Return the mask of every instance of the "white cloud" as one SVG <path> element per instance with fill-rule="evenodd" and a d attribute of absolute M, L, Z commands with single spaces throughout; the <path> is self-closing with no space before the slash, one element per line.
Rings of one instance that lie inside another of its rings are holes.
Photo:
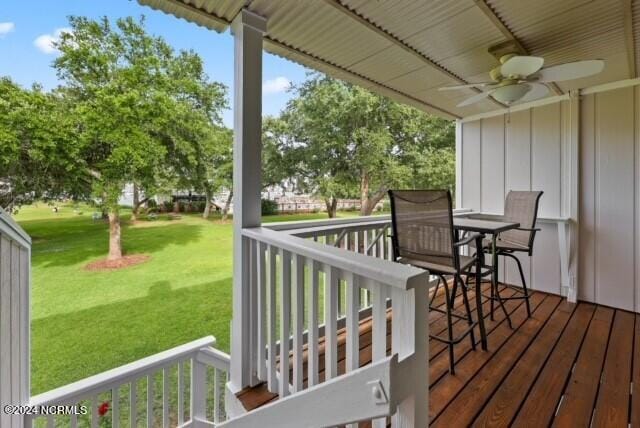
<path fill-rule="evenodd" d="M 283 92 L 287 90 L 291 85 L 291 81 L 285 77 L 280 76 L 270 80 L 263 82 L 263 94 L 273 94 Z"/>
<path fill-rule="evenodd" d="M 43 34 L 37 37 L 34 41 L 34 45 L 42 52 L 46 54 L 53 54 L 58 52 L 53 43 L 59 42 L 60 38 L 63 33 L 71 33 L 72 30 L 69 28 L 57 28 L 53 33 L 49 34 Z"/>
<path fill-rule="evenodd" d="M 15 30 L 15 24 L 12 22 L 0 22 L 0 38 L 1 38 Z"/>

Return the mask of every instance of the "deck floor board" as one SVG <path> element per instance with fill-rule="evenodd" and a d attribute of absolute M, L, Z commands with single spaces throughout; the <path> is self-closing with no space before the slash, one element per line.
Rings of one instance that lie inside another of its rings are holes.
<path fill-rule="evenodd" d="M 489 318 L 489 301 L 483 300 L 489 347 L 488 351 L 473 350 L 468 339 L 455 346 L 456 375 L 448 374 L 448 353 L 441 343 L 430 339 L 429 377 L 430 385 L 429 410 L 431 425 L 451 427 L 473 426 L 492 427 L 515 426 L 556 426 L 565 427 L 628 426 L 640 428 L 640 393 L 632 394 L 632 381 L 640 392 L 640 315 L 587 303 L 571 304 L 557 296 L 535 291 L 531 297 L 532 318 L 527 318 L 525 306 L 521 300 L 510 300 L 505 303 L 515 329 L 509 329 L 502 311 L 496 309 L 494 321 Z M 279 399 L 278 395 L 269 392 L 265 383 L 240 391 L 238 397 L 248 411 Z M 360 321 L 359 362 L 361 366 L 371 363 L 371 319 Z M 431 333 L 441 334 L 446 326 L 443 314 L 431 311 L 429 319 Z M 338 372 L 344 374 L 346 333 L 340 330 L 338 338 Z M 324 339 L 320 338 L 320 379 L 324 379 Z M 392 313 L 388 310 L 387 349 L 390 353 Z M 466 328 L 466 322 L 456 320 L 453 330 L 460 331 Z M 440 308 L 444 301 L 440 295 L 433 300 Z M 470 304 L 475 314 L 475 297 L 470 293 Z M 458 299 L 455 306 L 460 310 L 462 302 Z M 363 422 L 360 427 L 370 427 L 371 423 Z M 514 292 L 505 288 L 504 295 Z M 304 364 L 306 388 L 306 360 Z"/>

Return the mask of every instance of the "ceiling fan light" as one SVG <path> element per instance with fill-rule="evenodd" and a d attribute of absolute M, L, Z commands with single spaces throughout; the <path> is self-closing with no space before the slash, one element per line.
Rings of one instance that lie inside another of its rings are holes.
<path fill-rule="evenodd" d="M 510 104 L 516 101 L 525 96 L 528 91 L 530 90 L 530 86 L 527 84 L 517 84 L 511 85 L 503 86 L 492 91 L 491 96 L 498 101 L 504 104 Z"/>

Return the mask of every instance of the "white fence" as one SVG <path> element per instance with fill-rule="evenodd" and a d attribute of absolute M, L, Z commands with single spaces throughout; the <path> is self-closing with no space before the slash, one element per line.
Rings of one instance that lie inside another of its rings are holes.
<path fill-rule="evenodd" d="M 26 404 L 29 397 L 30 348 L 29 343 L 29 310 L 30 266 L 31 241 L 29 237 L 11 218 L 6 212 L 0 209 L 0 402 L 2 406 Z M 0 427 L 22 427 L 22 416 L 8 414 L 0 410 Z"/>
<path fill-rule="evenodd" d="M 28 404 L 44 410 L 64 405 L 68 415 L 30 415 L 25 418 L 25 426 L 69 427 L 88 426 L 93 428 L 108 426 L 116 428 L 122 426 L 137 427 L 141 424 L 149 428 L 159 426 L 166 428 L 173 426 L 185 427 L 214 426 L 226 420 L 224 396 L 230 361 L 229 356 L 213 348 L 216 339 L 210 336 L 174 348 L 117 368 L 33 397 Z"/>
<path fill-rule="evenodd" d="M 344 389 L 334 392 L 338 403 L 361 390 L 348 382 L 348 376 L 361 367 L 360 356 L 360 324 L 363 306 L 372 318 L 371 343 L 364 345 L 370 348 L 373 363 L 379 363 L 389 356 L 397 356 L 401 368 L 386 394 L 394 394 L 388 415 L 394 414 L 394 425 L 401 426 L 403 420 L 426 421 L 428 373 L 427 273 L 415 268 L 391 262 L 390 242 L 387 234 L 388 218 L 324 224 L 284 224 L 243 230 L 243 237 L 251 242 L 250 258 L 252 305 L 250 311 L 254 315 L 250 363 L 258 379 L 267 382 L 269 390 L 278 393 L 281 400 L 289 395 L 308 394 L 308 401 L 327 394 L 320 389 L 306 389 L 341 376 Z M 332 407 L 328 400 L 319 419 L 304 419 L 307 426 L 330 426 L 359 421 L 362 415 L 356 408 Z M 343 325 L 344 361 L 338 352 L 338 327 Z M 392 307 L 391 348 L 387 349 L 388 307 Z M 375 421 L 376 426 L 384 426 L 385 419 Z M 282 411 L 274 404 L 272 413 Z M 369 393 L 368 399 L 375 403 L 375 397 Z M 271 415 L 264 409 L 263 418 Z M 301 406 L 307 401 L 301 400 L 297 405 Z M 318 359 L 324 353 L 324 362 Z M 368 296 L 364 305 L 363 295 Z"/>

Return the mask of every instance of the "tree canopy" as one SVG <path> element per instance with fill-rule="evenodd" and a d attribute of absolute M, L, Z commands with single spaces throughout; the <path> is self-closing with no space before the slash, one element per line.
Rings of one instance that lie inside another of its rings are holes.
<path fill-rule="evenodd" d="M 19 199 L 66 196 L 90 199 L 101 204 L 110 221 L 109 260 L 122 257 L 120 237 L 119 199 L 126 184 L 133 183 L 136 195 L 141 190 L 147 197 L 176 188 L 186 188 L 210 195 L 223 183 L 227 173 L 216 170 L 220 162 L 228 169 L 231 146 L 231 133 L 222 126 L 221 111 L 228 106 L 227 87 L 207 77 L 202 59 L 193 51 L 176 51 L 161 38 L 150 35 L 145 30 L 144 19 L 122 18 L 112 23 L 106 17 L 95 21 L 85 17 L 69 17 L 70 30 L 63 33 L 55 46 L 59 53 L 53 64 L 61 85 L 49 93 L 36 86 L 25 90 L 6 78 L 0 79 L 0 192 L 7 189 L 7 203 L 19 203 Z"/>
<path fill-rule="evenodd" d="M 0 146 L 0 180 L 4 185 L 5 192 L 0 200 L 0 206 L 10 208 L 35 198 L 54 198 L 68 191 L 81 192 L 88 184 L 82 180 L 81 168 L 75 161 L 80 149 L 77 141 L 73 138 L 74 128 L 63 104 L 57 95 L 44 92 L 39 86 L 35 85 L 29 89 L 24 89 L 7 78 L 0 78 Z"/>
<path fill-rule="evenodd" d="M 99 199 L 108 213 L 111 227 L 109 259 L 121 258 L 118 200 L 126 183 L 133 183 L 148 195 L 155 194 L 162 185 L 187 185 L 192 188 L 211 190 L 207 164 L 219 149 L 216 145 L 227 143 L 222 137 L 220 112 L 227 105 L 226 88 L 222 84 L 210 81 L 204 70 L 202 59 L 193 51 L 175 52 L 163 39 L 146 34 L 143 18 L 137 21 L 130 17 L 117 20 L 113 26 L 106 17 L 96 21 L 83 17 L 70 17 L 70 32 L 63 33 L 56 47 L 61 54 L 53 63 L 62 84 L 56 92 L 63 100 L 75 128 L 76 162 L 83 167 L 83 173 L 90 183 L 90 194 Z"/>
<path fill-rule="evenodd" d="M 279 165 L 278 170 L 295 176 L 299 185 L 325 199 L 330 216 L 334 215 L 338 198 L 360 198 L 362 215 L 370 214 L 376 205 L 391 187 L 415 188 L 420 187 L 452 188 L 454 181 L 454 149 L 455 131 L 452 122 L 432 116 L 350 84 L 316 74 L 294 89 L 296 95 L 288 104 L 279 118 L 272 118 L 265 122 L 266 136 L 264 140 L 277 146 L 280 157 L 266 156 L 265 163 Z"/>

